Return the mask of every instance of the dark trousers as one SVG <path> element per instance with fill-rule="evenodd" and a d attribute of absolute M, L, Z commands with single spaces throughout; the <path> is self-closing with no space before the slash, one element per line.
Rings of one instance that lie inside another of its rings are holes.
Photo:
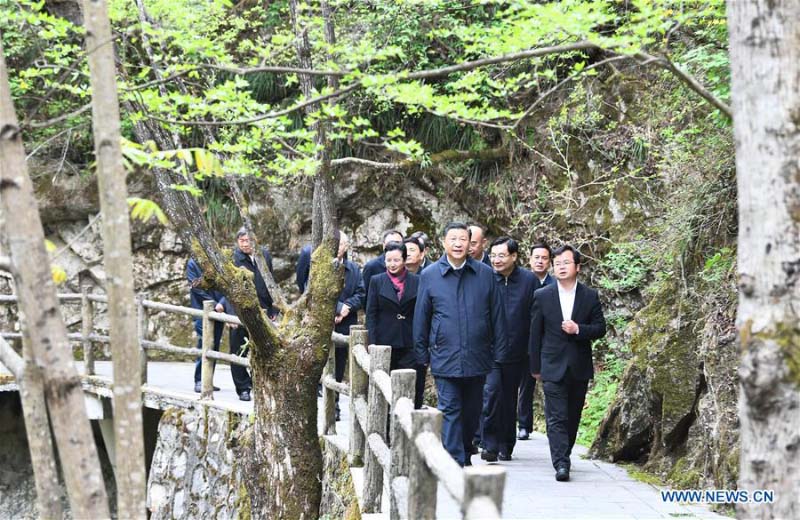
<path fill-rule="evenodd" d="M 551 458 L 554 468 L 564 465 L 569 469 L 571 451 L 577 437 L 577 433 L 589 381 L 576 380 L 568 369 L 564 377 L 559 382 L 543 381 L 543 387 L 545 398 L 545 413 Z"/>
<path fill-rule="evenodd" d="M 252 388 L 252 379 L 245 366 L 231 364 L 231 369 L 232 377 L 237 393 L 241 393 L 245 391 L 249 392 Z M 241 325 L 230 330 L 230 353 L 233 355 L 239 355 L 243 346 L 247 339 L 247 332 L 244 326 Z"/>
<path fill-rule="evenodd" d="M 416 364 L 416 356 L 413 348 L 392 348 L 390 370 L 405 369 L 412 369 L 416 371 L 415 390 L 415 395 L 414 399 L 415 409 L 420 409 L 423 403 L 425 384 L 425 379 L 427 372 L 427 366 Z"/>
<path fill-rule="evenodd" d="M 222 322 L 214 322 L 214 336 L 213 351 L 219 351 L 224 325 Z M 202 350 L 202 320 L 195 320 L 195 330 L 198 336 L 197 345 L 197 349 Z M 195 383 L 200 382 L 201 380 L 202 357 L 198 357 L 196 360 L 194 379 Z M 211 360 L 214 367 L 215 367 L 215 360 Z"/>
<path fill-rule="evenodd" d="M 533 398 L 536 382 L 536 380 L 531 376 L 527 358 L 525 364 L 525 369 L 520 382 L 518 397 L 518 407 L 517 411 L 518 421 L 518 427 L 531 432 L 533 428 Z"/>
<path fill-rule="evenodd" d="M 515 421 L 517 404 L 517 395 L 520 379 L 526 368 L 522 363 L 498 363 L 487 376 L 484 391 L 486 398 L 483 413 L 482 441 L 484 449 L 491 452 L 500 453 L 511 455 L 516 441 Z"/>
<path fill-rule="evenodd" d="M 479 422 L 485 376 L 479 376 L 462 378 L 434 377 L 438 394 L 438 408 L 443 414 L 442 439 L 445 448 L 460 466 L 470 464 L 468 450 Z"/>

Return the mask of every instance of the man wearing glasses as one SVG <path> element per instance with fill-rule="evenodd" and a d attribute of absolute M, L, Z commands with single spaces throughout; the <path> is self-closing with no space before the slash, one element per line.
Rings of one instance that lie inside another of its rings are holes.
<path fill-rule="evenodd" d="M 528 371 L 526 370 L 522 377 L 519 389 L 519 396 L 517 418 L 519 430 L 518 435 L 518 440 L 528 440 L 533 427 L 533 396 L 536 382 Z M 535 286 L 534 291 L 550 284 L 555 283 L 555 279 L 549 274 L 551 254 L 551 248 L 546 243 L 538 243 L 531 246 L 530 267 L 535 277 Z"/>
<path fill-rule="evenodd" d="M 495 272 L 494 279 L 501 296 L 500 302 L 504 309 L 505 328 L 507 332 L 507 342 L 504 348 L 495 349 L 494 363 L 486 381 L 483 420 L 482 440 L 484 449 L 481 458 L 489 462 L 511 460 L 516 438 L 515 423 L 518 389 L 522 374 L 526 373 L 531 315 L 536 279 L 533 273 L 517 266 L 519 244 L 514 239 L 507 237 L 499 237 L 492 242 L 489 255 Z"/>
<path fill-rule="evenodd" d="M 604 336 L 606 331 L 606 324 L 597 291 L 577 281 L 577 276 L 580 269 L 581 255 L 574 247 L 565 244 L 554 252 L 554 274 L 558 282 L 535 291 L 530 333 L 530 372 L 535 379 L 542 381 L 545 398 L 545 415 L 552 463 L 556 471 L 556 481 L 568 481 L 570 476 L 570 454 L 575 442 L 589 380 L 593 378 L 593 368 L 591 342 Z"/>

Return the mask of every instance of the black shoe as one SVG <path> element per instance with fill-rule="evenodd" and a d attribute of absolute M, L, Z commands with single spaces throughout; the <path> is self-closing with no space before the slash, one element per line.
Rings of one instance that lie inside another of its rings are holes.
<path fill-rule="evenodd" d="M 340 421 L 340 410 L 337 408 L 335 411 L 335 421 Z"/>
<path fill-rule="evenodd" d="M 510 461 L 513 459 L 512 458 L 511 454 L 500 452 L 498 455 L 498 459 L 501 461 Z"/>
<path fill-rule="evenodd" d="M 569 481 L 570 476 L 569 473 L 569 469 L 565 466 L 561 466 L 557 468 L 555 478 L 557 481 L 562 482 Z"/>
<path fill-rule="evenodd" d="M 239 400 L 244 401 L 249 401 L 251 400 L 250 391 L 246 390 L 239 393 Z"/>
<path fill-rule="evenodd" d="M 464 467 L 472 466 L 472 464 L 469 455 L 465 461 Z"/>
<path fill-rule="evenodd" d="M 469 455 L 476 455 L 480 452 L 478 444 L 474 441 L 473 441 L 468 448 L 467 451 Z"/>
<path fill-rule="evenodd" d="M 498 459 L 498 454 L 499 453 L 491 451 L 485 450 L 481 453 L 481 459 L 482 459 L 488 462 L 496 462 Z"/>
<path fill-rule="evenodd" d="M 530 438 L 530 434 L 527 429 L 523 428 L 520 428 L 518 432 L 518 440 L 527 440 Z"/>

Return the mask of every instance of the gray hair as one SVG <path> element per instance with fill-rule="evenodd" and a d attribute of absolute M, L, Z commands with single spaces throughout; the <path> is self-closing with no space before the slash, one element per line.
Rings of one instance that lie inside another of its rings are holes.
<path fill-rule="evenodd" d="M 237 231 L 236 238 L 237 240 L 243 236 L 249 235 L 247 229 L 243 226 Z"/>

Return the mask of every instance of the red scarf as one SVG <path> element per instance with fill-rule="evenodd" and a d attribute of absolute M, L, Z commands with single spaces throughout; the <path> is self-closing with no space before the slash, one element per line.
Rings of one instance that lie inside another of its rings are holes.
<path fill-rule="evenodd" d="M 398 297 L 398 301 L 402 300 L 406 278 L 408 272 L 405 266 L 402 271 L 398 275 L 394 275 L 387 270 L 387 274 L 389 278 L 393 285 Z"/>

